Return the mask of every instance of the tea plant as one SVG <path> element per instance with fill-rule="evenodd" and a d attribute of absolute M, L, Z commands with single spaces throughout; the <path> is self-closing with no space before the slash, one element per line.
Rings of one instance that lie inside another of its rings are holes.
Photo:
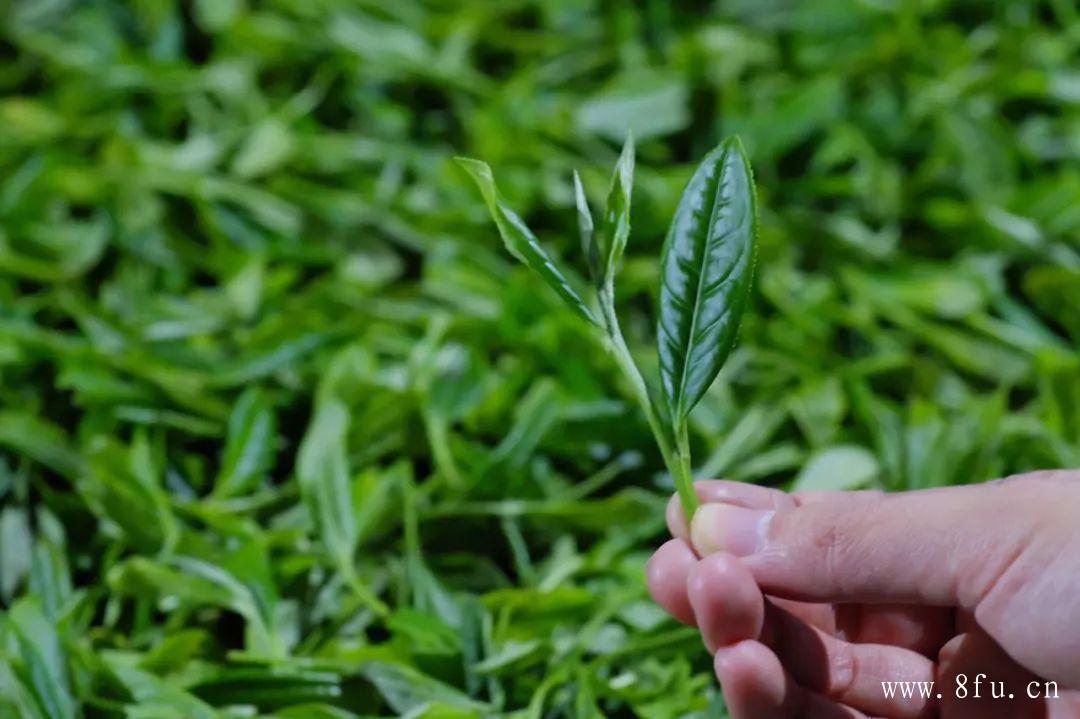
<path fill-rule="evenodd" d="M 598 227 L 593 220 L 579 175 L 573 174 L 581 242 L 595 294 L 593 306 L 586 302 L 522 219 L 502 200 L 489 165 L 476 159 L 456 159 L 476 183 L 508 251 L 542 277 L 572 310 L 603 332 L 612 355 L 630 384 L 645 415 L 688 517 L 696 507 L 688 433 L 688 415 L 711 385 L 731 351 L 749 295 L 756 251 L 757 220 L 755 192 L 751 169 L 737 136 L 724 140 L 704 158 L 684 190 L 665 240 L 661 262 L 660 304 L 657 331 L 660 366 L 660 400 L 656 398 L 629 351 L 616 314 L 614 281 L 630 232 L 630 213 L 635 157 L 633 138 L 628 137 L 613 173 L 605 207 Z"/>
<path fill-rule="evenodd" d="M 761 188 L 760 258 L 735 352 L 690 419 L 696 473 L 799 489 L 913 489 L 976 482 L 1043 467 L 1080 467 L 1080 105 L 1075 61 L 1080 15 L 1068 0 L 891 2 L 460 0 L 153 0 L 0 0 L 0 719 L 196 718 L 201 719 L 536 719 L 540 717 L 722 719 L 727 716 L 700 633 L 674 623 L 647 595 L 642 566 L 663 538 L 666 495 L 647 484 L 663 464 L 644 420 L 651 411 L 679 476 L 677 429 L 651 344 L 656 313 L 636 300 L 658 288 L 660 245 L 694 165 L 725 135 L 740 135 Z M 505 196 L 543 241 L 590 320 L 506 255 L 453 153 L 487 159 Z M 601 347 L 616 290 L 588 278 L 589 254 L 581 259 L 571 172 L 577 164 L 593 211 L 582 217 L 599 272 L 618 273 L 618 320 L 646 381 L 633 386 Z M 630 203 L 629 176 L 608 204 L 608 170 L 630 128 L 637 142 L 631 241 L 618 261 L 626 229 L 598 210 Z M 653 393 L 644 414 L 632 404 L 644 385 Z"/>

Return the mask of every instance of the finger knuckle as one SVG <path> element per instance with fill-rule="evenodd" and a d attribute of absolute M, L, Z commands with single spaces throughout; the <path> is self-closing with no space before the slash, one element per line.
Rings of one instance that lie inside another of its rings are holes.
<path fill-rule="evenodd" d="M 846 582 L 845 576 L 858 566 L 858 514 L 847 512 L 842 515 L 821 506 L 808 505 L 788 512 L 778 512 L 770 530 L 790 548 L 796 548 L 801 560 L 814 568 L 822 583 L 833 590 L 842 591 Z"/>
<path fill-rule="evenodd" d="M 829 658 L 830 664 L 829 679 L 826 691 L 829 695 L 842 700 L 853 688 L 858 670 L 858 658 L 853 646 L 844 642 L 836 642 Z"/>

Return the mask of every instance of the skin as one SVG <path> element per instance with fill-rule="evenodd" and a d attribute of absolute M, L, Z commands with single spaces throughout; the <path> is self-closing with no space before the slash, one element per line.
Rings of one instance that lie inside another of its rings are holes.
<path fill-rule="evenodd" d="M 945 719 L 1060 719 L 1080 717 L 1080 471 L 1030 473 L 985 484 L 893 494 L 873 492 L 788 494 L 777 490 L 727 481 L 698 482 L 697 491 L 702 504 L 689 527 L 675 497 L 666 514 L 673 538 L 658 549 L 647 566 L 652 597 L 680 621 L 698 627 L 710 652 L 732 719 L 940 718 Z M 881 681 L 931 681 L 941 697 L 886 698 Z M 1013 699 L 992 699 L 990 682 L 1003 682 Z M 1046 681 L 1058 682 L 1058 698 L 1043 698 Z M 959 677 L 966 677 L 967 698 L 956 697 Z M 982 674 L 979 700 L 973 697 L 975 676 Z M 1029 685 L 1041 696 L 1028 699 Z"/>

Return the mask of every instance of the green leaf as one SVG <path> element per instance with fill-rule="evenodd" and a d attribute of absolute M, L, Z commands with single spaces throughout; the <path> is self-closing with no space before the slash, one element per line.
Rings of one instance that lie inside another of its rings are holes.
<path fill-rule="evenodd" d="M 161 485 L 160 470 L 147 461 L 149 449 L 141 435 L 137 435 L 129 449 L 112 438 L 98 438 L 88 450 L 88 469 L 77 483 L 79 493 L 90 508 L 103 520 L 114 523 L 134 547 L 159 549 L 176 541 L 178 529 L 175 517 L 172 513 L 168 496 Z"/>
<path fill-rule="evenodd" d="M 573 175 L 574 190 L 579 232 L 583 253 L 586 257 L 590 272 L 595 281 L 599 273 L 599 262 L 596 241 L 594 235 L 595 227 L 583 186 L 579 174 L 575 171 Z"/>
<path fill-rule="evenodd" d="M 706 156 L 686 187 L 665 241 L 661 262 L 662 278 L 658 335 L 662 390 L 673 422 L 681 422 L 709 388 L 734 345 L 739 323 L 748 301 L 755 256 L 756 202 L 750 167 L 738 138 L 728 138 Z"/>
<path fill-rule="evenodd" d="M 583 100 L 576 110 L 574 120 L 582 131 L 599 135 L 617 142 L 630 132 L 642 139 L 656 138 L 678 132 L 687 126 L 691 119 L 688 103 L 690 94 L 684 78 L 664 72 L 657 72 L 636 67 L 616 77 L 599 92 Z"/>
<path fill-rule="evenodd" d="M 63 430 L 46 420 L 20 410 L 0 410 L 0 446 L 17 452 L 68 478 L 75 478 L 84 468 L 83 459 L 71 445 Z"/>
<path fill-rule="evenodd" d="M 562 272 L 540 244 L 536 237 L 517 214 L 505 204 L 499 193 L 490 168 L 486 163 L 473 159 L 460 157 L 455 160 L 469 175 L 479 188 L 490 213 L 508 250 L 513 255 L 540 275 L 544 280 L 563 300 L 568 306 L 589 322 L 597 324 L 593 314 Z"/>
<path fill-rule="evenodd" d="M 218 719 L 219 714 L 211 707 L 196 697 L 146 671 L 114 662 L 110 668 L 113 676 L 138 703 L 138 710 L 150 717 L 182 716 L 188 719 Z"/>
<path fill-rule="evenodd" d="M 328 552 L 337 562 L 348 563 L 356 546 L 357 535 L 346 452 L 346 436 L 349 424 L 348 408 L 338 400 L 328 399 L 320 404 L 299 448 L 297 471 L 301 492 Z"/>
<path fill-rule="evenodd" d="M 654 549 L 669 485 L 690 489 L 690 473 L 814 489 L 862 485 L 893 490 L 972 483 L 1044 467 L 1080 466 L 1080 75 L 1069 51 L 1080 37 L 1080 5 L 1074 0 L 1016 3 L 1041 10 L 1003 14 L 1000 2 L 921 3 L 964 8 L 897 21 L 898 2 L 724 0 L 693 11 L 669 2 L 240 0 L 1 1 L 0 148 L 0 719 L 53 719 L 40 702 L 10 609 L 29 596 L 56 631 L 77 719 L 412 719 L 612 717 L 715 719 L 728 716 L 696 630 L 674 626 L 640 581 L 645 559 Z M 761 185 L 760 258 L 735 349 L 681 428 L 669 426 L 656 346 L 661 245 L 685 185 L 704 156 L 728 134 L 739 134 Z M 476 187 L 448 157 L 448 148 L 498 167 L 501 196 L 526 222 L 603 330 L 597 334 L 502 247 Z M 633 236 L 608 268 L 601 251 L 627 198 Z M 629 128 L 637 145 L 631 198 L 615 165 Z M 348 422 L 324 422 L 329 401 L 347 408 Z M 370 661 L 407 667 L 400 672 L 360 673 Z"/>
<path fill-rule="evenodd" d="M 224 30 L 234 23 L 238 16 L 243 12 L 244 0 L 197 0 L 194 4 L 195 14 L 195 20 L 204 31 L 215 32 Z"/>
<path fill-rule="evenodd" d="M 0 231 L 0 270 L 36 280 L 56 282 L 75 278 L 84 274 L 98 262 L 108 243 L 110 236 L 109 223 L 102 213 L 89 220 L 36 224 L 26 229 L 24 237 L 9 239 Z M 23 252 L 16 249 L 15 239 L 33 251 Z"/>
<path fill-rule="evenodd" d="M 487 705 L 477 702 L 454 688 L 428 676 L 407 665 L 380 661 L 373 661 L 365 664 L 360 668 L 361 674 L 375 685 L 389 706 L 400 714 L 410 712 L 432 703 L 441 703 L 457 709 L 472 712 L 479 712 L 487 708 Z"/>
<path fill-rule="evenodd" d="M 264 175 L 275 170 L 288 161 L 294 149 L 293 136 L 287 126 L 276 118 L 267 118 L 258 123 L 252 130 L 232 163 L 232 173 L 244 178 L 250 178 Z"/>
<path fill-rule="evenodd" d="M 29 591 L 38 597 L 47 616 L 56 616 L 64 602 L 69 599 L 73 591 L 71 574 L 67 563 L 69 554 L 64 547 L 44 538 L 39 537 L 31 555 L 29 571 Z"/>
<path fill-rule="evenodd" d="M 488 474 L 504 475 L 519 469 L 532 454 L 548 432 L 556 425 L 563 411 L 563 404 L 552 382 L 540 379 L 520 399 L 515 408 L 512 424 L 504 428 L 504 437 L 491 454 L 489 460 Z"/>
<path fill-rule="evenodd" d="M 9 604 L 29 571 L 31 560 L 32 537 L 27 512 L 17 507 L 7 507 L 0 511 L 0 598 L 5 604 Z"/>
<path fill-rule="evenodd" d="M 16 674 L 12 665 L 0 658 L 0 719 L 47 719 L 41 711 L 32 690 Z"/>
<path fill-rule="evenodd" d="M 579 175 L 575 172 L 573 176 L 576 208 L 583 252 L 587 259 L 591 277 L 598 288 L 612 281 L 625 248 L 630 230 L 630 209 L 635 159 L 635 148 L 632 134 L 628 134 L 623 149 L 612 176 L 604 214 L 598 231 L 594 226 L 583 187 Z"/>
<path fill-rule="evenodd" d="M 276 439 L 276 419 L 271 406 L 263 394 L 254 389 L 249 389 L 240 396 L 230 417 L 222 467 L 213 494 L 218 497 L 227 497 L 245 493 L 256 487 L 273 465 Z"/>
<path fill-rule="evenodd" d="M 594 278 L 599 286 L 612 280 L 622 256 L 629 236 L 631 200 L 635 160 L 635 148 L 632 134 L 628 134 L 623 149 L 612 176 L 606 207 L 599 231 L 596 235 L 596 253 L 600 267 L 594 273 Z"/>
<path fill-rule="evenodd" d="M 1080 443 L 1080 355 L 1052 350 L 1046 350 L 1037 355 L 1039 399 L 1046 426 L 1065 438 Z"/>
<path fill-rule="evenodd" d="M 16 603 L 10 611 L 10 621 L 16 635 L 23 660 L 27 679 L 44 713 L 52 719 L 75 719 L 75 704 L 70 691 L 65 657 L 56 629 L 44 615 L 38 602 L 34 599 L 23 599 Z"/>
<path fill-rule="evenodd" d="M 216 706 L 246 704 L 264 707 L 274 707 L 313 702 L 341 695 L 340 678 L 336 673 L 307 669 L 297 664 L 284 662 L 278 665 L 262 666 L 254 665 L 223 668 L 208 676 L 204 677 L 190 690 L 204 701 Z"/>
<path fill-rule="evenodd" d="M 250 582 L 244 582 L 220 564 L 188 556 L 176 556 L 166 563 L 135 557 L 116 567 L 108 576 L 109 585 L 118 593 L 150 600 L 162 600 L 166 598 L 193 607 L 208 605 L 233 610 L 246 620 L 245 630 L 248 650 L 259 654 L 275 655 L 278 649 L 271 630 L 272 619 L 266 615 L 273 600 L 257 593 Z M 236 551 L 250 557 L 242 546 Z"/>
<path fill-rule="evenodd" d="M 881 469 L 876 457 L 872 452 L 858 445 L 836 445 L 817 452 L 809 459 L 794 481 L 791 491 L 804 491 L 851 490 L 866 487 L 880 476 Z"/>

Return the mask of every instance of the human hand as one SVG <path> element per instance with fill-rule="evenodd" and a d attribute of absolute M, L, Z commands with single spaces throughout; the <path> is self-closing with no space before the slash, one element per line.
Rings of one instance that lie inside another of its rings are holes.
<path fill-rule="evenodd" d="M 968 719 L 1080 717 L 1080 682 L 1080 471 L 1037 472 L 985 484 L 890 494 L 875 492 L 796 494 L 735 482 L 709 481 L 696 484 L 702 504 L 688 529 L 676 498 L 668 505 L 668 524 L 673 537 L 649 560 L 648 579 L 653 597 L 679 620 L 698 627 L 711 653 L 732 719 L 823 719 L 864 717 Z M 882 682 L 936 682 L 926 698 L 915 684 L 909 697 L 898 686 L 889 698 Z M 974 697 L 975 678 L 981 674 L 979 696 Z M 1001 681 L 1004 698 L 991 697 Z"/>

